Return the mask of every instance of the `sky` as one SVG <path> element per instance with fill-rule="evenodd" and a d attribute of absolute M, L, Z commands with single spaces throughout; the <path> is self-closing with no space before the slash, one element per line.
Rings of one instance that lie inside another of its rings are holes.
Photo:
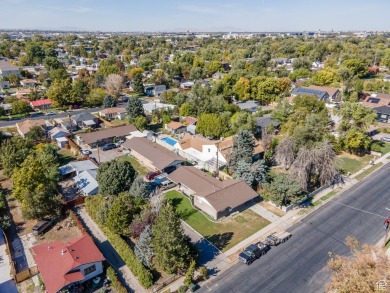
<path fill-rule="evenodd" d="M 0 0 L 0 29 L 39 29 L 62 30 L 113 31 L 140 32 L 171 32 L 175 31 L 208 32 L 218 31 L 229 32 L 239 32 L 243 31 L 258 32 L 320 31 L 359 31 L 363 30 L 376 31 L 390 31 L 390 0 L 246 0 L 111 0 Z"/>

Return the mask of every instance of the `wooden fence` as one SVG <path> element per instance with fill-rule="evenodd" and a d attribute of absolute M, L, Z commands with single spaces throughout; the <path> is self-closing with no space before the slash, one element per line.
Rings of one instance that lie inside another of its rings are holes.
<path fill-rule="evenodd" d="M 19 283 L 24 281 L 38 274 L 39 272 L 37 267 L 36 265 L 32 267 L 25 270 L 14 275 L 14 279 L 16 283 Z"/>
<path fill-rule="evenodd" d="M 178 274 L 174 274 L 176 275 L 173 275 L 164 280 L 159 284 L 158 283 L 155 287 L 154 286 L 152 291 L 155 292 L 153 293 L 160 291 L 167 286 L 175 281 L 181 277 L 182 276 Z"/>

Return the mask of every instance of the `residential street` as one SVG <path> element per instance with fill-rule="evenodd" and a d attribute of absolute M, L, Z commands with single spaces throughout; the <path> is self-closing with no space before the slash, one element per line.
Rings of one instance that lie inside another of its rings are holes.
<path fill-rule="evenodd" d="M 146 290 L 141 286 L 136 278 L 129 269 L 100 229 L 96 224 L 90 217 L 86 211 L 84 207 L 79 206 L 74 209 L 76 213 L 85 226 L 89 232 L 97 241 L 95 242 L 101 252 L 107 260 L 116 270 L 120 272 L 118 275 L 120 279 L 126 283 L 128 292 L 146 292 Z"/>
<path fill-rule="evenodd" d="M 352 236 L 365 243 L 376 244 L 384 238 L 383 222 L 390 214 L 385 208 L 389 206 L 390 192 L 390 183 L 388 176 L 390 169 L 389 163 L 375 174 L 349 189 L 339 196 L 329 202 L 312 214 L 301 220 L 300 224 L 289 230 L 293 235 L 291 239 L 277 247 L 273 247 L 267 254 L 249 266 L 239 263 L 200 289 L 201 292 L 324 292 L 324 286 L 330 276 L 325 266 L 329 258 L 329 252 L 346 255 L 350 253 L 345 243 L 346 236 Z"/>

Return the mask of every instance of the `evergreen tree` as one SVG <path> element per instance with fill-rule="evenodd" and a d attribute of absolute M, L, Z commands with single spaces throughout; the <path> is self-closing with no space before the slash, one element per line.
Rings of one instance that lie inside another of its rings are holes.
<path fill-rule="evenodd" d="M 133 89 L 135 93 L 142 95 L 144 94 L 144 87 L 142 77 L 142 73 L 140 72 L 136 72 L 133 77 Z"/>
<path fill-rule="evenodd" d="M 296 181 L 292 179 L 288 175 L 282 174 L 274 177 L 270 183 L 265 183 L 262 185 L 265 197 L 273 202 L 279 206 L 284 206 L 298 202 L 302 199 L 304 195 L 300 186 Z"/>
<path fill-rule="evenodd" d="M 256 188 L 259 183 L 262 183 L 266 181 L 267 175 L 267 168 L 263 161 L 257 161 L 252 164 L 244 160 L 242 160 L 238 162 L 235 174 L 236 178 L 239 179 L 243 180 L 250 186 L 254 188 Z"/>
<path fill-rule="evenodd" d="M 134 180 L 129 191 L 131 195 L 137 197 L 148 198 L 150 195 L 151 191 L 151 187 L 149 183 L 144 181 L 143 177 L 137 176 Z"/>
<path fill-rule="evenodd" d="M 144 111 L 144 110 L 141 100 L 136 97 L 132 96 L 128 98 L 127 112 L 130 123 L 134 123 L 136 117 L 143 116 L 145 116 Z"/>
<path fill-rule="evenodd" d="M 230 158 L 229 169 L 233 171 L 235 171 L 237 167 L 238 162 L 242 160 L 248 163 L 252 163 L 252 158 L 254 147 L 254 139 L 250 132 L 246 130 L 242 131 L 241 131 L 234 137 L 233 142 L 232 153 Z"/>
<path fill-rule="evenodd" d="M 193 281 L 194 277 L 196 263 L 195 260 L 191 260 L 191 262 L 187 271 L 185 275 L 185 278 L 184 283 L 186 286 L 190 286 Z"/>
<path fill-rule="evenodd" d="M 147 225 L 141 234 L 138 241 L 135 246 L 134 252 L 136 256 L 145 266 L 150 268 L 152 266 L 153 248 L 151 243 L 152 235 L 152 230 L 150 225 Z"/>
<path fill-rule="evenodd" d="M 152 242 L 157 264 L 165 271 L 169 273 L 173 273 L 180 269 L 184 268 L 188 262 L 190 254 L 190 250 L 185 237 L 179 218 L 175 212 L 172 204 L 168 202 L 160 211 L 160 212 L 153 227 L 153 235 Z"/>
<path fill-rule="evenodd" d="M 99 192 L 104 195 L 116 195 L 124 191 L 128 191 L 134 180 L 136 173 L 130 162 L 126 161 L 114 160 L 115 161 L 108 162 L 101 164 L 98 170 L 96 179 L 99 185 Z"/>
<path fill-rule="evenodd" d="M 111 108 L 116 106 L 117 104 L 117 102 L 115 98 L 109 95 L 108 95 L 104 97 L 103 102 L 103 108 Z"/>

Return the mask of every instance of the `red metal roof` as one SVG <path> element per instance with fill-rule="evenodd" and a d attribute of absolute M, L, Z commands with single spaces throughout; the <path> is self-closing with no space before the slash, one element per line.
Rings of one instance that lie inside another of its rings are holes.
<path fill-rule="evenodd" d="M 43 100 L 38 100 L 30 102 L 31 106 L 33 107 L 37 107 L 47 105 L 51 105 L 53 102 L 49 99 L 41 99 Z"/>
<path fill-rule="evenodd" d="M 59 240 L 49 243 L 44 243 L 33 247 L 34 257 L 46 287 L 46 291 L 49 293 L 54 293 L 66 286 L 74 282 L 83 280 L 84 276 L 82 272 L 78 271 L 70 272 L 70 271 L 79 267 L 80 265 L 97 262 L 105 260 L 103 256 L 92 240 L 87 234 L 68 243 L 63 243 Z"/>

